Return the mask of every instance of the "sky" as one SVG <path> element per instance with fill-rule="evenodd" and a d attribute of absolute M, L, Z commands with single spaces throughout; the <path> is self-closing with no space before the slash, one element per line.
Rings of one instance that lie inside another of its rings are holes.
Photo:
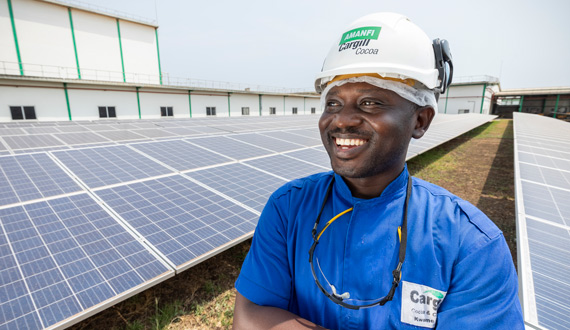
<path fill-rule="evenodd" d="M 570 0 L 483 0 L 475 1 L 445 0 L 433 1 L 413 0 L 409 1 L 385 0 L 270 1 L 266 0 L 219 1 L 145 0 L 82 0 L 81 2 L 157 21 L 162 71 L 172 77 L 178 77 L 291 88 L 312 88 L 315 76 L 320 70 L 325 57 L 335 40 L 356 19 L 369 13 L 385 11 L 403 14 L 424 30 L 430 39 L 441 38 L 449 41 L 453 58 L 455 77 L 488 75 L 500 78 L 501 89 L 544 87 L 570 87 Z"/>

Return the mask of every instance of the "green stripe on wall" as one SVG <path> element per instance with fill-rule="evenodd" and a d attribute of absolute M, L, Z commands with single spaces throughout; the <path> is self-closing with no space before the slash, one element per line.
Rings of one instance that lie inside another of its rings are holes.
<path fill-rule="evenodd" d="M 486 82 L 484 85 L 482 97 L 481 103 L 480 114 L 482 114 L 483 107 L 485 95 L 487 84 Z"/>
<path fill-rule="evenodd" d="M 120 29 L 119 19 L 116 19 L 117 27 L 119 41 L 121 60 L 122 68 L 123 82 L 126 82 L 125 70 L 124 65 L 123 55 L 122 46 L 121 36 Z"/>
<path fill-rule="evenodd" d="M 139 119 L 141 119 L 141 109 L 140 102 L 139 91 L 140 87 L 136 87 L 136 94 L 137 98 L 138 110 Z"/>
<path fill-rule="evenodd" d="M 192 108 L 191 93 L 193 91 L 189 90 L 188 91 L 188 96 L 189 104 L 189 108 L 190 118 L 192 118 Z"/>
<path fill-rule="evenodd" d="M 155 28 L 156 43 L 157 47 L 158 66 L 159 70 L 159 76 L 161 86 L 163 84 L 161 68 L 159 48 L 159 44 L 157 32 L 157 28 Z"/>
<path fill-rule="evenodd" d="M 18 40 L 17 36 L 15 23 L 12 6 L 11 0 L 7 0 L 9 12 L 10 15 L 13 34 L 15 45 L 20 73 L 20 75 L 24 75 L 24 72 L 20 53 Z"/>
<path fill-rule="evenodd" d="M 69 99 L 67 87 L 67 83 L 63 83 L 65 96 L 66 97 L 66 101 L 68 113 L 69 120 L 70 120 L 71 122 L 72 118 L 71 112 Z"/>
<path fill-rule="evenodd" d="M 71 30 L 73 43 L 74 47 L 75 56 L 77 69 L 78 77 L 78 79 L 81 79 L 81 73 L 79 64 L 78 55 L 77 49 L 73 22 L 71 8 L 68 7 L 68 11 L 70 23 Z"/>

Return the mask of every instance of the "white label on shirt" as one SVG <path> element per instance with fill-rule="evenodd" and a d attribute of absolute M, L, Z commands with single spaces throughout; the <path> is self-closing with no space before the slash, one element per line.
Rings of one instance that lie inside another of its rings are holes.
<path fill-rule="evenodd" d="M 402 295 L 401 318 L 401 322 L 417 326 L 429 328 L 435 328 L 437 317 L 437 311 L 447 292 L 440 291 L 427 286 L 409 282 L 402 281 Z"/>

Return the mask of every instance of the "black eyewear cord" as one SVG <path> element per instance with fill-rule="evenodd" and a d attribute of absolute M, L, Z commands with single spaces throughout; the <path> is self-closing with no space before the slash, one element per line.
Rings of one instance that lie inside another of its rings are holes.
<path fill-rule="evenodd" d="M 314 251 L 319 242 L 320 237 L 330 224 L 340 216 L 352 210 L 351 208 L 341 213 L 329 221 L 317 236 L 317 228 L 325 205 L 331 193 L 335 178 L 333 174 L 332 179 L 327 189 L 326 195 L 321 207 L 319 213 L 312 231 L 313 243 L 309 251 L 309 262 L 311 266 L 311 270 L 316 284 L 324 295 L 336 304 L 349 309 L 356 310 L 372 307 L 376 305 L 382 306 L 393 299 L 393 297 L 401 279 L 401 269 L 405 258 L 407 239 L 407 216 L 409 199 L 411 194 L 412 184 L 411 176 L 408 177 L 408 181 L 404 209 L 403 222 L 401 228 L 401 239 L 399 251 L 399 261 L 397 266 L 392 272 L 393 276 L 393 280 L 391 288 L 385 297 L 371 303 L 362 305 L 355 305 L 345 302 L 345 294 L 341 295 L 337 294 L 334 286 L 331 286 L 333 290 L 332 294 L 328 292 L 324 288 L 317 277 L 313 263 L 313 259 Z"/>

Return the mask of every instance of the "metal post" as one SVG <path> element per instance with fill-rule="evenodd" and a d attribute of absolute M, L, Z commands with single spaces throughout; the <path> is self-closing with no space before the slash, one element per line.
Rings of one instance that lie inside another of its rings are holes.
<path fill-rule="evenodd" d="M 192 109 L 191 94 L 191 90 L 188 90 L 189 107 L 190 118 L 192 118 Z"/>
<path fill-rule="evenodd" d="M 139 91 L 140 87 L 136 87 L 136 93 L 137 97 L 138 109 L 139 119 L 141 119 L 141 108 L 140 104 Z"/>
<path fill-rule="evenodd" d="M 446 100 L 445 104 L 444 113 L 446 113 L 447 109 L 448 100 L 449 96 L 449 85 L 446 92 Z"/>
<path fill-rule="evenodd" d="M 518 112 L 522 112 L 522 107 L 524 100 L 524 95 L 522 95 L 520 99 L 520 102 Z"/>
<path fill-rule="evenodd" d="M 480 114 L 482 114 L 483 107 L 485 95 L 487 84 L 486 82 L 484 85 L 482 97 L 481 103 Z"/>
<path fill-rule="evenodd" d="M 558 94 L 556 99 L 555 108 L 554 112 L 553 117 L 556 118 L 558 109 L 559 101 L 560 98 L 560 94 Z"/>
<path fill-rule="evenodd" d="M 262 94 L 259 94 L 259 116 L 262 116 Z"/>
<path fill-rule="evenodd" d="M 228 92 L 228 116 L 231 117 L 231 111 L 230 100 L 230 96 L 231 92 Z"/>
<path fill-rule="evenodd" d="M 71 111 L 70 106 L 69 98 L 67 88 L 67 83 L 63 83 L 65 96 L 66 97 L 66 101 L 68 113 L 69 120 L 71 121 L 72 119 Z"/>

